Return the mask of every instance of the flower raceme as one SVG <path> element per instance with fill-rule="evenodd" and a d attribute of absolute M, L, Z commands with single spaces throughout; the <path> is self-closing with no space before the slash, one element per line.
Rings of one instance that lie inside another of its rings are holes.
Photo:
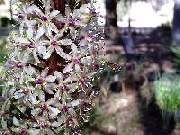
<path fill-rule="evenodd" d="M 101 54 L 100 54 L 103 44 L 102 34 L 97 22 L 97 18 L 99 15 L 95 12 L 94 1 L 87 4 L 83 4 L 80 8 L 71 9 L 66 5 L 65 15 L 62 15 L 59 11 L 51 9 L 50 0 L 44 0 L 42 9 L 33 4 L 23 4 L 17 16 L 17 19 L 20 23 L 18 31 L 14 31 L 10 34 L 9 39 L 10 44 L 9 49 L 10 53 L 9 58 L 5 65 L 6 76 L 4 77 L 5 83 L 5 88 L 3 91 L 3 96 L 6 100 L 2 106 L 1 113 L 1 123 L 3 128 L 2 133 L 3 135 L 14 134 L 25 134 L 34 135 L 41 134 L 43 135 L 48 134 L 52 135 L 61 133 L 68 134 L 81 134 L 79 127 L 82 123 L 87 121 L 88 116 L 93 106 L 94 101 L 93 101 L 97 94 L 94 94 L 92 80 L 93 76 L 98 72 L 98 66 Z"/>

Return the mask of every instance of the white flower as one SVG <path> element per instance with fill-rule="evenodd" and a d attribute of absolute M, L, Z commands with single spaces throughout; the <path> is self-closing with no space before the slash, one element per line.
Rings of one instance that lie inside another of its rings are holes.
<path fill-rule="evenodd" d="M 23 57 L 21 56 L 20 55 L 19 59 L 24 59 L 23 61 L 27 62 L 27 61 L 31 55 L 31 54 L 33 55 L 36 62 L 36 63 L 40 63 L 38 56 L 39 53 L 39 55 L 41 54 L 45 54 L 45 52 L 41 52 L 43 51 L 39 49 L 40 47 L 40 42 L 38 38 L 38 40 L 34 40 L 34 35 L 33 37 L 29 37 L 29 39 L 22 37 L 18 37 L 15 41 L 17 45 L 18 43 L 18 48 L 24 51 L 20 54 L 23 55 L 21 54 L 25 55 Z"/>
<path fill-rule="evenodd" d="M 54 118 L 55 117 L 60 113 L 60 110 L 58 108 L 52 107 L 47 108 L 50 110 L 50 117 Z"/>
<path fill-rule="evenodd" d="M 28 37 L 32 37 L 34 29 L 35 23 L 36 25 L 36 20 L 29 20 L 28 18 L 28 14 L 32 14 L 33 13 L 32 10 L 33 8 L 30 6 L 23 6 L 21 12 L 16 16 L 19 18 L 20 24 L 19 28 L 20 34 L 22 37 L 24 34 L 24 32 L 26 32 Z M 26 30 L 28 31 L 25 31 Z"/>
<path fill-rule="evenodd" d="M 81 58 L 85 56 L 85 54 L 84 53 L 79 51 L 76 45 L 72 45 L 71 47 L 72 49 L 71 53 L 70 53 L 72 58 L 70 63 L 66 65 L 67 66 L 63 69 L 63 73 L 73 72 L 71 71 L 75 70 L 76 72 L 80 72 L 82 70 L 83 66 L 82 61 L 81 63 Z"/>
<path fill-rule="evenodd" d="M 43 58 L 46 59 L 48 59 L 54 51 L 63 58 L 67 60 L 70 60 L 71 58 L 72 57 L 68 54 L 64 53 L 62 48 L 60 47 L 70 45 L 72 44 L 72 41 L 70 39 L 66 39 L 58 40 L 59 36 L 60 35 L 55 35 L 57 36 L 52 36 L 48 37 L 51 39 L 49 40 L 45 40 L 41 43 L 45 46 L 47 46 L 46 54 L 45 54 Z"/>
<path fill-rule="evenodd" d="M 52 31 L 55 31 L 53 32 L 58 33 L 58 29 L 57 28 L 54 24 L 53 22 L 52 24 L 52 19 L 56 18 L 57 16 L 60 12 L 61 11 L 56 10 L 50 11 L 51 7 L 50 4 L 50 0 L 48 0 L 45 4 L 44 2 L 45 6 L 45 13 L 42 12 L 37 6 L 33 5 L 32 10 L 34 10 L 35 14 L 38 15 L 40 23 L 42 24 L 40 25 L 38 30 L 37 31 L 36 39 L 37 39 L 41 38 L 45 33 L 48 36 L 52 35 Z"/>

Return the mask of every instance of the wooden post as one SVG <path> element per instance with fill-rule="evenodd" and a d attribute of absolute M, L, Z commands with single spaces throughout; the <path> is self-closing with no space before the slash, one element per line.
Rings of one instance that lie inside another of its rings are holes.
<path fill-rule="evenodd" d="M 175 45 L 180 46 L 180 0 L 175 0 L 174 7 L 173 24 L 172 22 L 173 25 L 172 30 L 172 44 Z"/>
<path fill-rule="evenodd" d="M 105 33 L 106 37 L 111 39 L 115 39 L 117 35 L 117 0 L 107 0 L 105 1 L 106 3 L 106 18 Z"/>

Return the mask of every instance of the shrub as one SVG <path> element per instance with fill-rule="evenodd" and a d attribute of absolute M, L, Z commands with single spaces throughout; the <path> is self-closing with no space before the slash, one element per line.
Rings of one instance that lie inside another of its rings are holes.
<path fill-rule="evenodd" d="M 5 17 L 2 17 L 1 20 L 1 27 L 8 27 L 10 22 L 9 18 Z"/>

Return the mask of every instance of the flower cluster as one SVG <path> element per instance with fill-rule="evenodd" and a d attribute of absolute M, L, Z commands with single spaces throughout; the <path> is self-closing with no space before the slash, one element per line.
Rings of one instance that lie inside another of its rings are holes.
<path fill-rule="evenodd" d="M 97 19 L 98 15 L 93 4 L 94 1 L 81 5 L 80 7 L 73 10 L 66 5 L 64 16 L 58 10 L 54 10 L 51 6 L 50 0 L 44 0 L 42 8 L 32 4 L 23 5 L 16 17 L 20 25 L 18 31 L 14 31 L 9 35 L 10 49 L 11 53 L 5 67 L 7 73 L 5 90 L 3 92 L 3 96 L 6 100 L 3 105 L 0 113 L 1 117 L 1 123 L 3 128 L 2 135 L 15 134 L 25 135 L 50 134 L 48 135 L 58 134 L 62 132 L 66 134 L 81 134 L 79 128 L 80 123 L 88 121 L 89 113 L 94 105 L 94 100 L 97 95 L 97 89 L 92 89 L 94 88 L 92 83 L 93 77 L 99 70 L 100 59 L 100 55 L 103 44 L 102 30 L 98 25 Z"/>

